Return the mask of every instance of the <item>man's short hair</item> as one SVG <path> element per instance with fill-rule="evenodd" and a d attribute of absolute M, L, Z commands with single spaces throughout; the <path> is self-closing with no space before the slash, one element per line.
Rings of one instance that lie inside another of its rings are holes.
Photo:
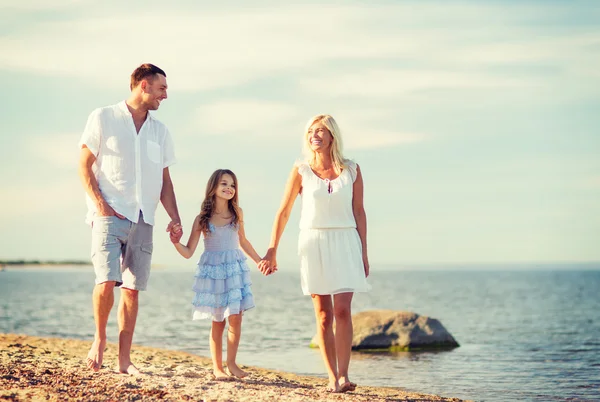
<path fill-rule="evenodd" d="M 131 75 L 130 86 L 130 90 L 136 87 L 142 80 L 146 79 L 151 82 L 155 77 L 156 74 L 160 74 L 166 77 L 166 73 L 160 68 L 154 65 L 149 63 L 145 63 L 135 69 Z"/>

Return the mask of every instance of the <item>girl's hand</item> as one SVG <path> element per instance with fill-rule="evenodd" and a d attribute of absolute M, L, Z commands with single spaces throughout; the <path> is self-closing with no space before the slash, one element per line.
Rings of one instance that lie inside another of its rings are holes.
<path fill-rule="evenodd" d="M 261 259 L 258 264 L 258 268 L 261 273 L 266 276 L 273 272 L 271 272 L 271 268 L 269 262 L 264 259 Z"/>
<path fill-rule="evenodd" d="M 270 248 L 266 254 L 263 258 L 260 263 L 265 271 L 261 270 L 262 274 L 268 275 L 276 272 L 278 268 L 276 258 L 276 252 L 274 248 Z"/>
<path fill-rule="evenodd" d="M 169 233 L 170 239 L 174 244 L 180 242 L 181 239 L 183 235 L 183 232 L 182 227 L 180 223 L 171 221 L 171 222 L 167 228 L 167 230 Z"/>

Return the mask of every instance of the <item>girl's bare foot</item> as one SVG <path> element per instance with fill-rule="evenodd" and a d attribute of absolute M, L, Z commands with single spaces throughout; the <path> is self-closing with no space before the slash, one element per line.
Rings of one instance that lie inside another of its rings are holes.
<path fill-rule="evenodd" d="M 326 391 L 332 393 L 337 393 L 341 392 L 337 381 L 329 381 L 329 383 L 326 388 Z"/>
<path fill-rule="evenodd" d="M 99 371 L 102 366 L 103 357 L 103 353 L 106 345 L 106 340 L 101 340 L 95 339 L 88 353 L 86 360 L 87 369 L 91 369 L 96 372 Z"/>
<path fill-rule="evenodd" d="M 239 378 L 243 378 L 249 375 L 248 374 L 248 373 L 242 370 L 237 364 L 233 363 L 228 363 L 227 366 L 231 374 Z"/>
<path fill-rule="evenodd" d="M 223 369 L 213 369 L 213 374 L 215 378 L 216 381 L 230 381 L 233 379 L 226 373 L 225 373 Z"/>

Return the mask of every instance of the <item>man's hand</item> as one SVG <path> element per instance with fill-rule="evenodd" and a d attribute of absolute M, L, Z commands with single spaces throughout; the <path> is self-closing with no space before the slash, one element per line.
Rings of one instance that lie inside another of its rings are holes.
<path fill-rule="evenodd" d="M 122 215 L 116 212 L 106 201 L 102 200 L 102 201 L 98 202 L 96 206 L 97 206 L 97 214 L 100 216 L 116 216 L 120 219 L 127 219 Z"/>
<path fill-rule="evenodd" d="M 183 235 L 183 232 L 181 224 L 177 221 L 171 221 L 168 225 L 166 231 L 169 232 L 170 239 L 172 243 L 179 243 Z"/>

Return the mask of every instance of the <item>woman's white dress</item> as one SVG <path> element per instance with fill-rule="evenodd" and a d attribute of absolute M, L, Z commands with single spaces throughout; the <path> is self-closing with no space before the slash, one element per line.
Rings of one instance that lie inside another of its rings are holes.
<path fill-rule="evenodd" d="M 307 162 L 298 164 L 298 171 L 302 178 L 300 231 L 298 248 L 301 264 L 301 286 L 304 294 L 328 295 L 349 292 L 363 292 L 371 290 L 365 275 L 362 257 L 362 246 L 357 230 L 352 206 L 353 186 L 357 176 L 357 164 L 348 160 L 341 174 L 334 180 L 321 179 L 313 171 Z"/>

